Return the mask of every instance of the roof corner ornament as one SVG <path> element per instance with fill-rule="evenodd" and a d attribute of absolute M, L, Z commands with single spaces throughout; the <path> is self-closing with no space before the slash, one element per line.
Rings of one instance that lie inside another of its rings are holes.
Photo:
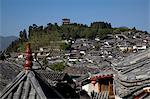
<path fill-rule="evenodd" d="M 24 69 L 27 70 L 33 69 L 32 68 L 32 64 L 33 66 L 32 59 L 32 54 L 30 46 L 30 43 L 27 43 L 26 45 L 25 56 L 25 60 Z"/>

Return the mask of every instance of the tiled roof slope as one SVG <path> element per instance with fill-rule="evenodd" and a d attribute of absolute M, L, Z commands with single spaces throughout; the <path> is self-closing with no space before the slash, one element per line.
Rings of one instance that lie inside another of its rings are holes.
<path fill-rule="evenodd" d="M 42 79 L 35 74 L 34 71 L 28 70 L 30 71 L 24 71 L 20 72 L 14 80 L 5 88 L 0 96 L 1 99 L 40 99 L 57 98 L 63 98 L 63 96 L 56 91 L 52 86 L 48 85 L 49 84 L 45 82 L 47 81 L 42 81 Z"/>
<path fill-rule="evenodd" d="M 4 87 L 14 79 L 17 75 L 18 73 L 19 75 L 19 71 L 20 72 L 22 68 L 20 67 L 18 67 L 18 65 L 11 63 L 7 61 L 0 61 L 0 93 L 4 88 Z"/>
<path fill-rule="evenodd" d="M 144 99 L 149 99 L 150 95 L 150 94 L 145 92 L 144 91 L 144 88 L 149 87 L 150 87 L 150 63 L 149 50 L 146 51 L 138 54 L 131 57 L 131 56 L 126 58 L 121 65 L 121 63 L 118 64 L 120 65 L 114 65 L 114 66 L 116 73 L 114 77 L 114 84 L 115 94 L 119 96 L 119 97 L 123 97 L 126 98 L 130 96 L 131 97 L 132 97 L 136 96 L 144 92 L 143 95 Z M 127 59 L 130 58 L 132 59 Z M 126 64 L 125 62 L 126 60 Z"/>
<path fill-rule="evenodd" d="M 42 70 L 36 70 L 36 71 L 42 78 L 47 79 L 54 81 L 58 81 L 69 80 L 67 79 L 69 76 L 67 73 L 59 72 L 50 71 L 52 72 L 48 71 Z"/>

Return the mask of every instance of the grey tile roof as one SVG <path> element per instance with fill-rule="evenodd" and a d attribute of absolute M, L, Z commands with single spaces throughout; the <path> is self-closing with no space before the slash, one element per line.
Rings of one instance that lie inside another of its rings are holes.
<path fill-rule="evenodd" d="M 19 71 L 20 72 L 22 68 L 19 66 L 15 64 L 5 61 L 0 61 L 0 92 L 3 90 L 5 86 L 13 80 L 17 75 L 18 73 L 19 75 Z"/>
<path fill-rule="evenodd" d="M 133 54 L 127 57 L 120 61 L 121 60 L 114 62 L 113 61 L 113 65 L 120 66 L 124 66 L 129 65 L 135 63 L 139 60 L 141 60 L 141 59 L 150 57 L 150 48 L 144 51 L 139 53 Z"/>
<path fill-rule="evenodd" d="M 59 82 L 65 82 L 72 83 L 73 81 L 71 77 L 66 73 L 60 72 L 56 72 L 52 71 L 54 72 L 51 71 L 51 72 L 43 70 L 38 70 L 37 72 L 36 70 L 36 74 L 42 79 L 45 80 L 52 86 L 57 86 L 55 85 Z"/>
<path fill-rule="evenodd" d="M 75 79 L 75 83 L 80 86 L 80 85 L 84 85 L 85 84 L 90 83 L 89 80 L 90 78 L 95 77 L 105 77 L 103 76 L 107 77 L 108 76 L 112 76 L 112 78 L 114 73 L 113 70 L 110 68 L 106 68 L 104 69 L 98 69 L 99 72 L 97 73 L 92 73 L 88 72 L 88 73 L 82 76 L 80 76 L 80 77 Z"/>
<path fill-rule="evenodd" d="M 76 83 L 79 83 L 84 81 L 88 79 L 90 76 L 89 74 L 86 74 L 76 79 L 75 80 Z"/>
<path fill-rule="evenodd" d="M 1 99 L 23 99 L 21 98 L 26 99 L 39 99 L 56 98 L 63 98 L 63 96 L 56 91 L 53 87 L 48 85 L 48 83 L 46 83 L 43 81 L 37 76 L 36 75 L 33 71 L 29 70 L 30 71 L 24 71 L 20 72 L 14 80 L 9 84 L 7 86 L 3 91 L 0 96 Z"/>
<path fill-rule="evenodd" d="M 69 66 L 65 68 L 64 71 L 64 72 L 70 74 L 68 75 L 78 76 L 82 76 L 88 73 L 88 72 L 92 73 L 96 73 L 99 72 L 99 68 L 88 67 L 86 66 L 81 67 L 73 66 Z"/>
<path fill-rule="evenodd" d="M 114 73 L 114 72 L 111 68 L 108 68 L 104 69 L 99 69 L 99 73 L 92 75 L 95 76 L 102 76 L 113 75 Z"/>
<path fill-rule="evenodd" d="M 41 70 L 36 72 L 41 76 L 41 77 L 45 79 L 49 79 L 53 81 L 61 81 L 65 80 L 65 77 L 68 76 L 67 73 L 59 72 L 52 72 L 46 71 L 42 70 L 44 71 Z"/>
<path fill-rule="evenodd" d="M 148 55 L 149 50 L 145 51 L 136 55 L 127 57 L 126 59 L 125 57 L 125 61 L 124 59 L 121 64 L 119 62 L 117 66 L 116 64 L 114 67 L 116 70 L 117 71 L 114 77 L 114 84 L 115 94 L 121 97 L 125 97 L 127 98 L 129 96 L 134 96 L 138 95 L 144 91 L 143 88 L 148 87 L 150 87 L 150 59 Z M 149 93 L 145 93 L 145 97 L 143 94 L 144 99 L 148 99 L 150 98 L 146 98 L 149 97 L 150 95 L 146 95 Z M 132 64 L 132 61 L 136 61 L 134 62 Z"/>

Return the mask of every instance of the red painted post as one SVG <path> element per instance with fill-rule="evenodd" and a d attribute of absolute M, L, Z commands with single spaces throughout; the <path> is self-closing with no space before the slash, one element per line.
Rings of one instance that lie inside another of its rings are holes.
<path fill-rule="evenodd" d="M 30 70 L 31 69 L 33 64 L 32 63 L 32 54 L 30 46 L 30 43 L 27 43 L 25 53 L 25 60 L 24 69 L 26 70 Z"/>

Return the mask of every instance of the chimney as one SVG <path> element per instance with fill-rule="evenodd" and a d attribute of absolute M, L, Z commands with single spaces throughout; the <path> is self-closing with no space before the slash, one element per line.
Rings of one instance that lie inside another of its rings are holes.
<path fill-rule="evenodd" d="M 32 61 L 32 54 L 30 46 L 30 43 L 28 43 L 26 44 L 25 57 L 25 61 L 24 68 L 25 70 L 29 70 L 32 69 L 32 64 L 33 66 Z"/>

